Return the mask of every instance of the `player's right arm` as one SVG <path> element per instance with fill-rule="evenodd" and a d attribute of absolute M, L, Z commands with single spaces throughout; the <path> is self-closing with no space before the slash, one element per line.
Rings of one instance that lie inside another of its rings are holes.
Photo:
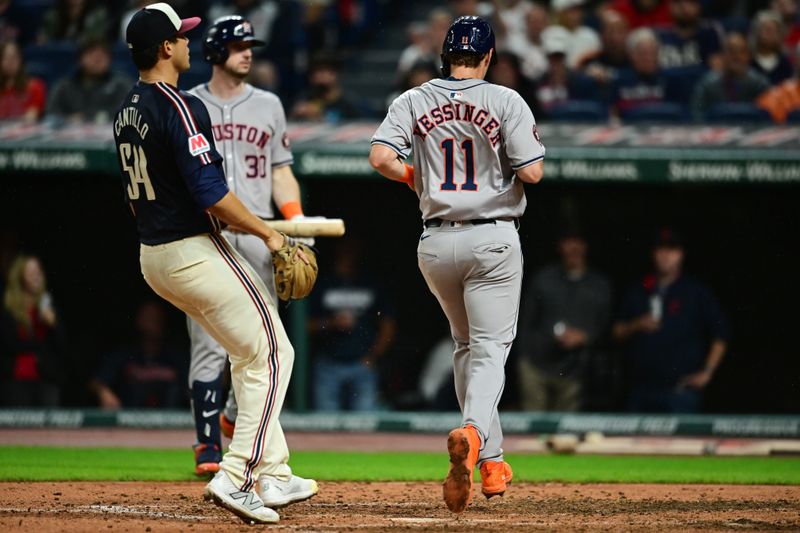
<path fill-rule="evenodd" d="M 210 213 L 238 231 L 251 234 L 260 238 L 271 251 L 278 250 L 283 244 L 284 239 L 282 234 L 272 229 L 263 221 L 246 208 L 234 193 L 229 192 L 215 203 L 207 208 Z"/>

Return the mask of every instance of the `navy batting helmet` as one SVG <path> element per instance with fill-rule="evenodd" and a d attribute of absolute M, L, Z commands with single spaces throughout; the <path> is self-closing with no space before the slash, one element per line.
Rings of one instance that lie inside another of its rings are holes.
<path fill-rule="evenodd" d="M 479 55 L 483 55 L 495 48 L 495 36 L 490 24 L 478 16 L 462 16 L 455 20 L 448 30 L 442 46 L 442 72 L 445 77 L 450 76 L 450 65 L 445 56 L 449 53 L 463 53 Z M 492 64 L 496 64 L 496 56 L 492 56 Z"/>
<path fill-rule="evenodd" d="M 255 38 L 253 32 L 252 26 L 249 21 L 240 16 L 234 15 L 219 18 L 206 30 L 203 42 L 203 53 L 205 60 L 213 64 L 220 64 L 225 63 L 229 55 L 227 44 L 231 42 L 246 42 L 251 43 L 251 46 L 265 46 L 264 42 Z"/>

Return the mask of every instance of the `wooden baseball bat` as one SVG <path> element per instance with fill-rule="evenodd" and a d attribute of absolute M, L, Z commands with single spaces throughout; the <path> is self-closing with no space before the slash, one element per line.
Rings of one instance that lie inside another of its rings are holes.
<path fill-rule="evenodd" d="M 345 233 L 345 225 L 343 219 L 332 219 L 320 217 L 318 218 L 307 218 L 294 221 L 290 220 L 270 220 L 266 221 L 269 226 L 276 230 L 284 233 L 289 236 L 296 237 L 342 237 Z"/>

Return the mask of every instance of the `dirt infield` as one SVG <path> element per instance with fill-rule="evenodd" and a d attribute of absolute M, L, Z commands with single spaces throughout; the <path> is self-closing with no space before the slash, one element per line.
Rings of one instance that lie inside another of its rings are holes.
<path fill-rule="evenodd" d="M 313 499 L 281 510 L 281 522 L 268 528 L 302 531 L 502 531 L 557 530 L 610 531 L 656 530 L 663 531 L 800 530 L 800 487 L 776 486 L 664 485 L 620 485 L 514 484 L 505 497 L 488 501 L 478 494 L 470 508 L 459 517 L 449 514 L 441 501 L 440 484 L 434 483 L 322 483 L 320 494 Z M 255 528 L 248 526 L 202 499 L 202 483 L 156 483 L 124 482 L 110 483 L 0 483 L 0 530 L 36 532 L 111 531 L 153 532 L 168 531 L 200 532 L 251 531 Z"/>

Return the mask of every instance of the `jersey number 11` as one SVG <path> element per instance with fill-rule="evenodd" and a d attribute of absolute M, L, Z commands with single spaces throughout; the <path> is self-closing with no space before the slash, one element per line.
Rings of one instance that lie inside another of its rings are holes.
<path fill-rule="evenodd" d="M 472 139 L 466 139 L 459 144 L 464 155 L 465 173 L 465 182 L 459 186 L 454 183 L 454 163 L 456 142 L 454 138 L 449 138 L 442 141 L 440 146 L 444 153 L 444 169 L 445 179 L 441 186 L 441 191 L 477 191 L 477 186 L 475 179 L 474 144 Z"/>

